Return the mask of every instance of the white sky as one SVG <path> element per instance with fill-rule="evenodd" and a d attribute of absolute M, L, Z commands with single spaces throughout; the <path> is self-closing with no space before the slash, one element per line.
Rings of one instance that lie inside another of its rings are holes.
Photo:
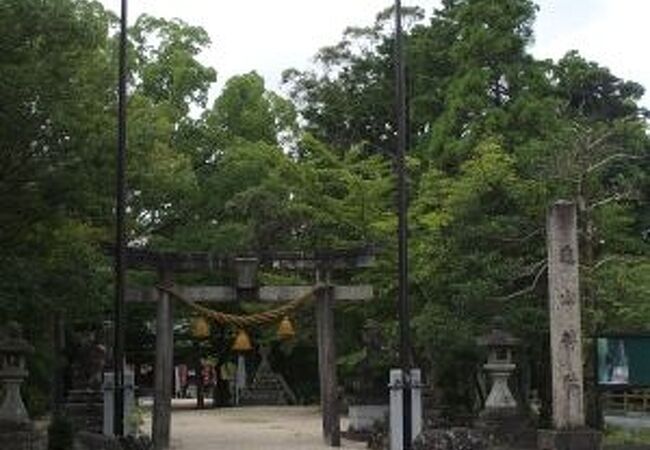
<path fill-rule="evenodd" d="M 336 43 L 347 26 L 364 26 L 372 24 L 376 13 L 392 3 L 387 0 L 129 0 L 129 20 L 131 24 L 141 12 L 167 18 L 178 17 L 193 25 L 199 25 L 206 29 L 213 41 L 212 47 L 201 56 L 202 62 L 215 68 L 218 73 L 217 91 L 230 76 L 255 70 L 266 79 L 269 88 L 278 90 L 281 72 L 290 67 L 307 68 L 318 48 Z M 650 59 L 646 58 L 644 31 L 649 26 L 650 0 L 536 0 L 540 7 L 535 27 L 536 42 L 532 50 L 537 57 L 558 59 L 571 49 L 577 49 L 585 57 L 611 69 L 616 76 L 636 81 L 650 89 Z M 403 0 L 403 5 L 419 5 L 430 13 L 440 0 Z M 99 0 L 112 11 L 118 11 L 120 0 Z M 646 94 L 643 104 L 650 108 L 650 95 Z"/>

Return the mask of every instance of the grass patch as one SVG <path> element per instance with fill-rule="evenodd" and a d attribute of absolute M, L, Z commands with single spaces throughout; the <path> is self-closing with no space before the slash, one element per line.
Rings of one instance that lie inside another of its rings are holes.
<path fill-rule="evenodd" d="M 625 428 L 618 426 L 614 426 L 608 425 L 605 430 L 604 435 L 604 445 L 622 445 L 645 444 L 650 444 L 650 428 L 641 428 L 635 429 Z"/>

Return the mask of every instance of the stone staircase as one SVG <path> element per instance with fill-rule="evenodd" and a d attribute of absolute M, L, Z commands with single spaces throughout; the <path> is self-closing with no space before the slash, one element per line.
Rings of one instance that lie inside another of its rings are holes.
<path fill-rule="evenodd" d="M 96 433 L 101 433 L 103 425 L 103 399 L 102 392 L 98 390 L 86 389 L 73 389 L 68 391 L 64 408 L 66 416 L 71 422 L 75 430 L 83 430 Z"/>

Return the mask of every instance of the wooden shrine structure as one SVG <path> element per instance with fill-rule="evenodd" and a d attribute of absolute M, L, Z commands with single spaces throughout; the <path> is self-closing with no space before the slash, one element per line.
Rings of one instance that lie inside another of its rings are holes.
<path fill-rule="evenodd" d="M 157 271 L 160 285 L 173 286 L 175 274 L 195 272 L 212 273 L 216 271 L 232 271 L 236 280 L 232 286 L 174 286 L 174 290 L 189 300 L 204 303 L 236 302 L 244 296 L 272 304 L 287 301 L 305 295 L 319 286 L 315 293 L 315 308 L 323 435 L 326 444 L 333 447 L 340 447 L 340 418 L 336 364 L 334 306 L 336 302 L 371 300 L 373 296 L 372 285 L 336 285 L 331 283 L 335 270 L 368 268 L 374 263 L 374 250 L 366 248 L 349 251 L 317 252 L 271 252 L 232 257 L 216 255 L 211 253 L 185 253 L 155 252 L 143 249 L 129 248 L 126 255 L 127 267 L 131 270 Z M 156 335 L 155 386 L 152 428 L 152 435 L 155 450 L 169 450 L 170 444 L 171 407 L 173 376 L 173 298 L 168 290 L 153 287 L 141 288 L 127 288 L 126 302 L 157 302 Z M 314 285 L 259 286 L 256 279 L 257 267 L 300 271 L 310 273 L 314 278 Z"/>

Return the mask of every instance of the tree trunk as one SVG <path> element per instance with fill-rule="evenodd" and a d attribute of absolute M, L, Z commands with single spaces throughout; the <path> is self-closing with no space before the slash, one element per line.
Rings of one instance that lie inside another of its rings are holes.
<path fill-rule="evenodd" d="M 581 190 L 578 203 L 580 209 L 583 240 L 582 244 L 581 261 L 588 274 L 582 281 L 583 308 L 587 314 L 583 314 L 584 322 L 584 382 L 586 421 L 588 426 L 595 429 L 603 429 L 604 422 L 596 376 L 596 366 L 593 337 L 597 333 L 599 326 L 596 321 L 594 312 L 597 308 L 597 301 L 594 287 L 593 270 L 595 263 L 595 243 L 597 238 L 591 212 L 588 206 L 588 200 L 581 182 Z"/>

